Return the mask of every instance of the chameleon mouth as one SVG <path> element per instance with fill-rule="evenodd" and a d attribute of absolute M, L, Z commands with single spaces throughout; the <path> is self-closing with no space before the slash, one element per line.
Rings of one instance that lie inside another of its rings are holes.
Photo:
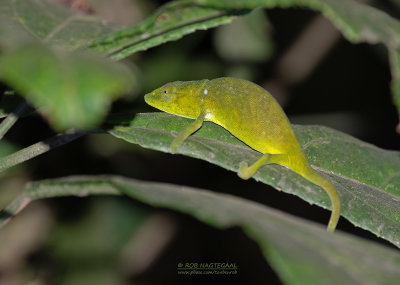
<path fill-rule="evenodd" d="M 154 99 L 154 95 L 151 93 L 149 93 L 145 95 L 144 98 L 145 102 L 150 105 L 153 106 Z"/>
<path fill-rule="evenodd" d="M 154 90 L 151 92 L 146 94 L 144 97 L 145 102 L 150 105 L 154 107 L 155 107 L 156 104 L 162 100 L 161 96 L 162 92 L 162 88 L 157 88 L 159 89 Z"/>

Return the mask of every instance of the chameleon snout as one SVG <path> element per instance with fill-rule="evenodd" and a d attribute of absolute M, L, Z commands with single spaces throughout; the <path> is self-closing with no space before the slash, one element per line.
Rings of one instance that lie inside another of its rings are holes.
<path fill-rule="evenodd" d="M 154 97 L 156 96 L 152 93 L 149 93 L 145 95 L 144 98 L 145 102 L 149 105 L 153 106 L 154 108 L 154 102 L 155 102 L 158 100 Z"/>

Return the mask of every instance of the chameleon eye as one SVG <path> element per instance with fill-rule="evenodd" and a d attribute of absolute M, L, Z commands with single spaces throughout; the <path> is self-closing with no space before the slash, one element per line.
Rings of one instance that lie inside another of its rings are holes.
<path fill-rule="evenodd" d="M 163 99 L 166 100 L 170 100 L 174 97 L 174 93 L 170 91 L 166 90 L 163 90 L 161 96 L 162 94 Z"/>

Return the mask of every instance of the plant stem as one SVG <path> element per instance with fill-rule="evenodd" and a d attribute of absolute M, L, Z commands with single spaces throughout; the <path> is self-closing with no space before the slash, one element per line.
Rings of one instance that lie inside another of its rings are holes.
<path fill-rule="evenodd" d="M 15 124 L 19 117 L 24 111 L 28 105 L 25 101 L 24 101 L 20 103 L 16 109 L 3 120 L 0 124 L 0 140 L 1 140 L 10 128 Z"/>
<path fill-rule="evenodd" d="M 86 132 L 76 132 L 74 133 L 70 133 L 60 134 L 48 139 L 34 144 L 21 150 L 7 156 L 0 158 L 0 173 L 7 169 L 18 164 L 40 155 L 41 154 L 70 142 L 86 134 Z"/>

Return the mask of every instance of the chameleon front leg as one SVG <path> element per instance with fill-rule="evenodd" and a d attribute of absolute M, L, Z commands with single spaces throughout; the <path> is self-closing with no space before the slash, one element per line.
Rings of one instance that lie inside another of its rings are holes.
<path fill-rule="evenodd" d="M 256 173 L 259 168 L 265 165 L 270 164 L 281 164 L 286 161 L 287 161 L 288 156 L 285 154 L 272 154 L 266 153 L 258 160 L 253 164 L 250 166 L 245 162 L 241 162 L 239 166 L 239 170 L 238 175 L 241 178 L 246 180 L 250 178 Z"/>
<path fill-rule="evenodd" d="M 205 118 L 205 112 L 201 112 L 201 113 L 197 119 L 192 123 L 184 130 L 179 133 L 178 134 L 173 141 L 171 145 L 171 153 L 175 153 L 178 146 L 186 139 L 192 134 L 198 130 L 202 125 Z"/>

